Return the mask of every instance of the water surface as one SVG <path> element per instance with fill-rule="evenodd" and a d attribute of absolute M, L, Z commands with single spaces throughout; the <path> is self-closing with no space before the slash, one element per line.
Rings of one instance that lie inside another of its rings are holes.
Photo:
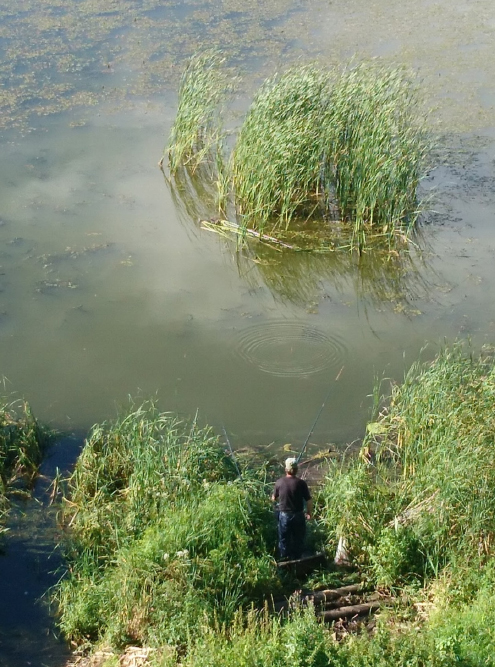
<path fill-rule="evenodd" d="M 489 0 L 347 1 L 207 2 L 64 0 L 7 2 L 0 8 L 0 118 L 2 149 L 0 162 L 0 370 L 8 389 L 28 399 L 38 417 L 61 429 L 84 431 L 95 422 L 112 417 L 128 397 L 157 395 L 163 409 L 199 416 L 219 430 L 224 423 L 235 446 L 254 445 L 278 452 L 284 443 L 300 447 L 325 396 L 331 392 L 312 439 L 315 446 L 340 445 L 362 438 L 376 378 L 400 379 L 417 356 L 431 357 L 445 339 L 469 338 L 476 349 L 495 340 L 492 286 L 495 279 L 494 247 L 495 7 Z M 203 45 L 223 47 L 230 65 L 244 74 L 232 121 L 235 125 L 260 78 L 291 62 L 316 58 L 333 66 L 357 54 L 409 65 L 417 70 L 434 131 L 441 139 L 437 168 L 425 182 L 423 192 L 434 196 L 434 204 L 422 227 L 421 256 L 386 260 L 369 255 L 360 264 L 344 254 L 319 257 L 274 253 L 258 248 L 241 257 L 227 242 L 199 227 L 196 213 L 180 207 L 157 166 L 176 108 L 176 82 L 187 56 Z M 28 620 L 23 651 L 8 657 L 8 665 L 64 664 L 54 645 L 29 644 L 50 628 L 46 615 L 32 616 L 32 599 L 9 588 L 7 605 Z M 0 565 L 3 576 L 15 577 L 17 553 L 36 549 L 36 533 L 20 527 Z M 51 568 L 44 551 L 38 568 L 46 574 Z"/>

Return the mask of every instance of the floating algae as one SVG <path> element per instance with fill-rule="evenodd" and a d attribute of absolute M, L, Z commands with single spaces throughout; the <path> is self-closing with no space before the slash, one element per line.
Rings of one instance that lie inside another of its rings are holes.
<path fill-rule="evenodd" d="M 110 3 L 99 0 L 82 0 L 76 3 L 60 0 L 44 3 L 28 0 L 22 4 L 22 11 L 14 0 L 7 0 L 0 10 L 0 128 L 16 126 L 26 130 L 32 122 L 31 118 L 81 107 L 89 107 L 108 101 L 127 108 L 133 99 L 163 93 L 163 88 L 177 78 L 176 64 L 194 52 L 200 44 L 221 44 L 235 54 L 245 49 L 267 56 L 281 47 L 278 39 L 266 40 L 268 22 L 281 23 L 293 3 L 287 0 L 269 4 L 254 0 L 241 4 L 235 0 L 220 4 L 200 1 L 188 3 L 187 10 L 170 2 L 164 4 L 158 0 L 146 0 L 138 4 L 129 0 L 114 0 Z"/>

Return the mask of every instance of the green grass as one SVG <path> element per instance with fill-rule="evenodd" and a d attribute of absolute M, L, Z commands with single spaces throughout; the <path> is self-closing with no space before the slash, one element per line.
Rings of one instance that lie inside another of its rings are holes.
<path fill-rule="evenodd" d="M 212 630 L 202 630 L 191 644 L 187 655 L 182 664 L 187 667 L 261 667 L 266 665 L 272 667 L 285 667 L 289 664 L 294 667 L 326 667 L 328 663 L 327 653 L 328 639 L 322 625 L 318 623 L 312 609 L 295 613 L 287 623 L 277 616 L 273 617 L 267 612 L 257 612 L 253 610 L 245 615 L 238 612 L 229 628 L 218 626 Z M 171 656 L 163 659 L 162 666 L 172 666 L 175 658 Z"/>
<path fill-rule="evenodd" d="M 0 533 L 3 532 L 2 526 L 8 513 L 9 506 L 8 495 L 23 488 L 30 488 L 36 476 L 43 452 L 49 441 L 49 431 L 42 427 L 34 417 L 27 403 L 20 401 L 8 403 L 4 400 L 0 407 Z"/>
<path fill-rule="evenodd" d="M 365 247 L 367 235 L 374 236 L 382 234 L 392 246 L 398 237 L 407 236 L 414 227 L 421 207 L 417 199 L 417 188 L 424 174 L 430 148 L 426 135 L 424 122 L 421 118 L 418 103 L 418 92 L 412 78 L 405 69 L 381 66 L 374 61 L 345 70 L 335 83 L 332 91 L 330 115 L 326 129 L 326 168 L 324 173 L 329 182 L 325 189 L 334 189 L 342 217 L 353 225 L 352 246 Z"/>
<path fill-rule="evenodd" d="M 418 89 L 413 77 L 404 68 L 391 68 L 374 61 L 351 66 L 340 72 L 330 71 L 319 65 L 300 65 L 267 79 L 257 92 L 240 127 L 229 161 L 224 161 L 221 150 L 215 150 L 209 157 L 210 170 L 205 170 L 203 176 L 217 187 L 221 210 L 226 211 L 228 197 L 237 212 L 237 221 L 241 226 L 277 236 L 283 241 L 288 230 L 296 233 L 289 236 L 296 247 L 298 231 L 304 239 L 304 221 L 316 220 L 329 242 L 324 243 L 318 233 L 318 247 L 327 249 L 335 239 L 339 247 L 363 250 L 379 243 L 389 248 L 405 246 L 416 225 L 422 206 L 417 197 L 419 183 L 427 169 L 431 145 L 427 136 L 425 115 L 421 107 Z M 218 60 L 196 55 L 186 72 L 179 93 L 179 107 L 169 144 L 170 169 L 174 174 L 180 164 L 208 163 L 208 147 L 220 145 L 216 138 L 222 135 L 217 121 L 222 89 Z M 213 138 L 198 141 L 202 135 Z"/>
<path fill-rule="evenodd" d="M 116 646 L 131 643 L 185 645 L 201 624 L 228 622 L 241 605 L 263 598 L 265 593 L 279 586 L 273 557 L 274 551 L 273 519 L 263 482 L 255 478 L 238 479 L 234 464 L 209 429 L 182 422 L 172 415 L 160 413 L 153 404 L 146 404 L 121 416 L 116 422 L 94 427 L 69 481 L 65 509 L 65 522 L 70 528 L 66 549 L 70 571 L 57 590 L 61 627 L 67 638 L 78 644 L 102 640 Z"/>
<path fill-rule="evenodd" d="M 317 195 L 321 182 L 321 173 L 325 166 L 322 160 L 325 152 L 325 136 L 322 130 L 328 122 L 329 92 L 328 73 L 316 66 L 306 66 L 291 69 L 281 76 L 276 76 L 266 81 L 257 93 L 240 129 L 233 155 L 233 181 L 237 207 L 244 223 L 262 231 L 266 228 L 272 229 L 277 226 L 287 227 L 293 217 L 306 208 L 309 212 L 318 205 Z"/>
<path fill-rule="evenodd" d="M 317 622 L 312 608 L 296 610 L 288 620 L 253 611 L 246 615 L 237 615 L 229 628 L 222 626 L 212 629 L 202 628 L 191 643 L 186 656 L 179 658 L 183 667 L 281 667 L 290 664 L 299 667 L 452 667 L 459 665 L 474 667 L 495 665 L 495 607 L 492 591 L 494 580 L 492 571 L 478 577 L 478 588 L 470 600 L 457 604 L 437 603 L 418 598 L 428 610 L 428 619 L 418 618 L 412 605 L 397 611 L 383 614 L 372 632 L 343 634 L 337 642 L 333 633 Z M 174 667 L 178 662 L 178 655 L 169 653 L 152 663 L 161 667 Z"/>

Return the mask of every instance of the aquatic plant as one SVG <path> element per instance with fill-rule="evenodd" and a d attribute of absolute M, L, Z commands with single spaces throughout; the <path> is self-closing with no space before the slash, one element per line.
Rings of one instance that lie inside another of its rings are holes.
<path fill-rule="evenodd" d="M 418 184 L 426 171 L 431 146 L 427 136 L 425 115 L 420 108 L 418 90 L 411 74 L 402 68 L 391 68 L 374 61 L 346 67 L 342 72 L 329 71 L 318 65 L 301 65 L 266 80 L 257 92 L 240 128 L 229 161 L 221 160 L 220 167 L 213 167 L 220 152 L 209 157 L 211 172 L 204 175 L 219 187 L 220 210 L 226 211 L 229 192 L 237 215 L 237 221 L 219 221 L 208 229 L 235 237 L 241 242 L 255 236 L 260 241 L 300 250 L 334 251 L 339 247 L 363 249 L 379 242 L 390 248 L 406 244 L 423 206 L 417 199 Z M 190 138 L 199 134 L 202 121 L 199 112 L 189 114 L 184 109 L 202 107 L 201 95 L 191 96 L 187 86 L 179 93 L 179 110 L 170 141 L 170 167 L 173 174 L 180 163 L 187 165 L 191 155 L 196 155 L 199 163 L 207 155 L 201 147 L 198 151 Z M 203 67 L 209 78 L 205 88 L 217 85 L 210 69 L 214 65 L 197 57 L 194 61 L 195 72 Z M 194 132 L 183 126 L 182 116 L 194 118 Z M 305 229 L 309 221 L 317 221 L 317 229 Z M 207 118 L 213 117 L 214 111 L 205 106 Z M 219 105 L 219 101 L 210 96 L 208 103 Z M 181 147 L 187 144 L 189 148 L 184 154 Z M 209 119 L 204 126 L 207 135 Z M 217 128 L 213 135 L 221 136 Z"/>
<path fill-rule="evenodd" d="M 325 152 L 325 135 L 323 129 L 328 121 L 329 89 L 328 73 L 315 65 L 292 68 L 282 75 L 266 80 L 257 93 L 240 129 L 233 155 L 233 181 L 237 206 L 243 223 L 262 230 L 282 225 L 286 227 L 293 217 L 306 209 L 308 214 L 318 205 L 317 197 L 322 180 L 322 171 L 326 166 L 323 160 Z"/>
<path fill-rule="evenodd" d="M 1 525 L 8 511 L 9 504 L 7 496 L 15 488 L 30 487 L 37 473 L 43 452 L 49 442 L 49 431 L 38 423 L 33 415 L 28 404 L 21 401 L 8 403 L 4 401 L 0 408 L 0 534 L 2 530 Z"/>
<path fill-rule="evenodd" d="M 262 483 L 253 478 L 239 479 L 232 459 L 226 454 L 209 428 L 199 428 L 196 423 L 185 423 L 172 415 L 159 412 L 154 404 L 145 404 L 124 414 L 115 421 L 94 427 L 69 480 L 64 513 L 69 530 L 65 550 L 70 570 L 68 576 L 60 583 L 56 595 L 60 612 L 60 626 L 67 637 L 78 644 L 103 638 L 114 645 L 136 642 L 183 644 L 199 624 L 228 621 L 242 604 L 262 598 L 267 589 L 276 589 L 278 584 L 273 556 L 274 537 L 268 496 Z"/>
<path fill-rule="evenodd" d="M 216 51 L 210 50 L 195 55 L 190 60 L 182 77 L 179 88 L 179 103 L 176 117 L 171 130 L 169 142 L 167 147 L 170 170 L 173 175 L 182 165 L 195 169 L 209 157 L 220 151 L 223 131 L 219 113 L 219 107 L 226 97 L 228 87 L 227 78 L 221 67 L 225 59 Z"/>
<path fill-rule="evenodd" d="M 333 85 L 326 141 L 327 151 L 325 177 L 329 178 L 327 188 L 333 188 L 343 218 L 353 224 L 352 245 L 364 247 L 367 235 L 383 234 L 392 245 L 396 236 L 406 235 L 414 226 L 421 208 L 417 198 L 417 188 L 425 172 L 430 145 L 426 135 L 424 120 L 420 116 L 417 89 L 409 73 L 401 68 L 390 69 L 373 62 L 346 69 Z"/>

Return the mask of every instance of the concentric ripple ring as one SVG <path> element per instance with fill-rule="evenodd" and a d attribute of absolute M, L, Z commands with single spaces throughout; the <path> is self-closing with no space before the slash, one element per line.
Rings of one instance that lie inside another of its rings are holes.
<path fill-rule="evenodd" d="M 341 367 L 347 355 L 347 349 L 343 341 L 338 336 L 327 334 L 315 327 L 304 323 L 287 320 L 272 320 L 245 329 L 241 332 L 236 349 L 237 353 L 245 360 L 253 364 L 262 371 L 277 376 L 305 376 L 317 373 L 330 368 L 337 369 Z"/>

